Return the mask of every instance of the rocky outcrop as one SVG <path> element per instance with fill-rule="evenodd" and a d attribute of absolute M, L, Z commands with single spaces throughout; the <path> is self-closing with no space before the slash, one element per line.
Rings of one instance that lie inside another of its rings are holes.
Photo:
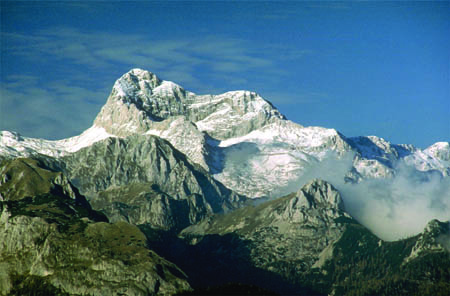
<path fill-rule="evenodd" d="M 86 228 L 70 233 L 59 232 L 57 225 L 46 221 L 42 218 L 22 215 L 11 217 L 9 212 L 4 209 L 0 219 L 0 255 L 2 270 L 0 274 L 0 295 L 7 295 L 11 292 L 15 292 L 22 282 L 31 277 L 39 278 L 48 287 L 55 287 L 61 292 L 77 295 L 146 295 L 172 295 L 178 291 L 190 289 L 182 272 L 174 265 L 163 259 L 153 252 L 145 248 L 145 237 L 135 226 L 122 222 L 111 224 L 102 222 L 94 223 L 85 223 L 80 221 L 79 225 Z"/>
<path fill-rule="evenodd" d="M 412 250 L 410 256 L 405 260 L 409 261 L 413 259 L 418 257 L 421 253 L 434 252 L 450 252 L 450 221 L 442 222 L 435 219 L 428 223 L 423 232 L 419 235 L 417 240 Z"/>
<path fill-rule="evenodd" d="M 171 295 L 179 291 L 190 289 L 185 276 L 177 267 L 146 248 L 146 237 L 137 227 L 124 222 L 110 224 L 104 215 L 91 209 L 86 200 L 61 172 L 57 172 L 45 166 L 43 162 L 31 159 L 17 159 L 2 164 L 0 177 L 2 181 L 0 188 L 2 199 L 0 205 L 0 295 L 19 295 L 33 293 L 42 294 L 107 295 Z"/>
<path fill-rule="evenodd" d="M 171 117 L 161 122 L 155 122 L 151 130 L 150 130 L 145 133 L 160 137 L 168 141 L 178 150 L 187 156 L 192 161 L 202 166 L 202 168 L 209 172 L 211 171 L 207 160 L 210 158 L 210 148 L 208 145 L 208 140 L 210 137 L 204 132 L 199 131 L 196 125 L 192 122 L 188 120 L 183 116 L 177 116 L 175 117 Z"/>
<path fill-rule="evenodd" d="M 277 273 L 289 279 L 292 274 L 307 273 L 321 257 L 321 253 L 332 248 L 333 243 L 337 241 L 345 228 L 343 222 L 353 221 L 349 215 L 345 213 L 342 199 L 338 191 L 330 184 L 321 180 L 313 180 L 305 185 L 296 193 L 253 207 L 248 207 L 237 210 L 225 216 L 220 216 L 215 219 L 206 221 L 188 228 L 182 232 L 182 236 L 196 244 L 205 236 L 217 234 L 223 235 L 231 233 L 237 234 L 244 240 L 249 242 L 250 256 L 253 264 L 259 268 Z"/>
<path fill-rule="evenodd" d="M 155 184 L 147 183 L 133 183 L 129 185 L 119 186 L 114 186 L 104 191 L 101 191 L 96 198 L 91 201 L 94 208 L 99 209 L 107 215 L 111 222 L 121 221 L 125 221 L 135 225 L 146 225 L 157 229 L 169 231 L 178 231 L 190 225 L 194 224 L 210 215 L 214 212 L 210 205 L 203 195 L 196 194 L 192 194 L 182 199 L 175 199 L 171 196 L 159 190 Z"/>
<path fill-rule="evenodd" d="M 123 220 L 138 224 L 149 223 L 156 227 L 165 229 L 182 228 L 199 221 L 207 215 L 230 210 L 240 205 L 246 199 L 234 193 L 212 178 L 198 165 L 191 162 L 168 142 L 158 137 L 150 135 L 133 135 L 124 139 L 116 138 L 109 138 L 68 156 L 60 159 L 60 167 L 76 185 L 82 189 L 82 193 L 88 197 L 92 205 L 98 210 L 104 211 L 114 220 Z"/>
<path fill-rule="evenodd" d="M 161 122 L 171 117 L 184 116 L 190 121 L 195 122 L 201 131 L 207 131 L 213 138 L 222 139 L 244 135 L 253 130 L 265 125 L 273 118 L 284 118 L 278 110 L 255 93 L 246 91 L 238 91 L 217 95 L 197 95 L 184 89 L 175 83 L 161 80 L 152 73 L 139 69 L 133 69 L 117 80 L 105 105 L 95 120 L 93 124 L 105 128 L 107 132 L 120 136 L 125 136 L 135 133 L 143 133 L 154 128 L 154 122 Z"/>

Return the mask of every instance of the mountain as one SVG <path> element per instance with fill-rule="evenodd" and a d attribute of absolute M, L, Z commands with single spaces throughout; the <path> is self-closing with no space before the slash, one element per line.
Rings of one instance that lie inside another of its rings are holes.
<path fill-rule="evenodd" d="M 450 245 L 449 222 L 433 220 L 417 235 L 388 242 L 379 238 L 352 216 L 355 205 L 346 202 L 357 200 L 362 205 L 370 207 L 369 195 L 386 202 L 399 203 L 379 187 L 390 186 L 399 191 L 410 185 L 409 194 L 429 194 L 421 186 L 434 186 L 430 200 L 421 203 L 421 212 L 435 206 L 442 209 L 440 217 L 446 216 L 450 162 L 450 146 L 448 142 L 439 142 L 423 150 L 410 145 L 398 145 L 374 136 L 348 138 L 336 130 L 319 127 L 305 127 L 286 119 L 272 104 L 252 91 L 234 91 L 216 95 L 197 95 L 172 82 L 162 80 L 148 71 L 133 69 L 117 80 L 108 98 L 91 127 L 78 136 L 57 141 L 27 138 L 15 132 L 0 132 L 0 295 L 101 295 L 211 294 L 227 292 L 244 294 L 335 295 L 449 295 Z M 375 219 L 389 219 L 374 206 Z M 349 188 L 359 188 L 351 199 Z M 396 208 L 388 212 L 394 216 Z"/>
<path fill-rule="evenodd" d="M 137 227 L 124 222 L 108 223 L 108 219 L 101 213 L 93 210 L 86 200 L 61 172 L 50 170 L 44 163 L 31 159 L 19 158 L 11 161 L 3 162 L 1 166 L 2 181 L 0 185 L 0 230 L 0 295 L 72 295 L 87 294 L 92 295 L 117 294 L 138 295 L 159 294 L 170 295 L 190 288 L 185 275 L 174 265 L 147 248 L 145 236 Z"/>
<path fill-rule="evenodd" d="M 212 220 L 207 220 L 187 228 L 180 235 L 198 243 L 202 236 L 214 234 L 223 235 L 230 233 L 236 234 L 244 240 L 248 241 L 251 248 L 250 253 L 256 267 L 274 272 L 286 277 L 290 274 L 297 274 L 312 268 L 314 264 L 318 265 L 320 256 L 324 261 L 331 253 L 330 246 L 341 236 L 344 230 L 342 222 L 352 221 L 351 217 L 347 214 L 340 194 L 332 185 L 324 181 L 315 179 L 305 185 L 297 192 L 254 207 L 250 206 L 235 211 L 227 215 L 221 215 Z"/>
<path fill-rule="evenodd" d="M 30 156 L 39 153 L 56 157 L 61 157 L 109 137 L 123 138 L 132 135 L 155 135 L 168 141 L 192 161 L 200 165 L 216 179 L 233 191 L 251 198 L 260 197 L 274 197 L 290 193 L 302 177 L 312 168 L 325 159 L 331 158 L 343 162 L 346 167 L 340 179 L 355 183 L 369 178 L 388 178 L 396 176 L 399 164 L 405 164 L 417 172 L 436 173 L 444 177 L 450 175 L 449 142 L 439 142 L 424 150 L 408 145 L 395 145 L 375 136 L 347 138 L 336 130 L 318 127 L 304 127 L 287 119 L 270 103 L 255 93 L 247 91 L 233 91 L 218 95 L 197 95 L 172 82 L 162 80 L 152 73 L 141 69 L 133 69 L 117 80 L 107 101 L 96 118 L 92 127 L 79 136 L 59 141 L 48 141 L 21 137 L 18 133 L 4 132 L 0 135 L 0 154 L 4 157 Z"/>
<path fill-rule="evenodd" d="M 184 229 L 177 238 L 162 238 L 153 232 L 144 230 L 155 250 L 182 268 L 188 275 L 194 288 L 203 287 L 213 284 L 219 286 L 229 282 L 237 282 L 254 285 L 286 295 L 447 295 L 450 290 L 450 286 L 447 279 L 450 274 L 450 222 L 431 221 L 423 232 L 413 237 L 393 242 L 382 241 L 345 212 L 345 206 L 339 192 L 330 183 L 315 179 L 306 184 L 296 193 L 257 205 L 245 207 L 224 215 L 217 215 Z"/>
<path fill-rule="evenodd" d="M 133 135 L 123 139 L 110 137 L 59 159 L 53 165 L 61 169 L 88 198 L 95 209 L 105 212 L 112 221 L 126 221 L 135 224 L 142 224 L 149 223 L 154 227 L 165 229 L 181 229 L 191 224 L 198 222 L 208 215 L 233 209 L 245 202 L 245 198 L 233 192 L 211 177 L 200 165 L 193 163 L 184 155 L 178 151 L 168 142 L 158 137 L 151 135 Z"/>

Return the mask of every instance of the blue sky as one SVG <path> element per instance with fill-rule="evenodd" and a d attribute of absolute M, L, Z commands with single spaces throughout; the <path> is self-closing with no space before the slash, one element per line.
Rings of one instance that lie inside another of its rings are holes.
<path fill-rule="evenodd" d="M 243 89 L 255 91 L 270 101 L 291 120 L 306 126 L 312 125 L 334 128 L 347 136 L 376 135 L 395 143 L 410 143 L 423 148 L 437 141 L 450 141 L 450 2 L 194 2 L 11 2 L 1 1 L 1 33 L 0 129 L 17 131 L 26 136 L 57 139 L 76 135 L 88 128 L 105 102 L 115 80 L 131 68 L 139 67 L 153 72 L 163 79 L 174 81 L 188 90 L 201 94 Z"/>

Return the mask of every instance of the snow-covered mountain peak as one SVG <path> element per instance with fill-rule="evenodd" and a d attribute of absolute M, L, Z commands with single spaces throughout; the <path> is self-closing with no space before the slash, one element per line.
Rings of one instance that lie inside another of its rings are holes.
<path fill-rule="evenodd" d="M 446 161 L 450 161 L 450 143 L 448 142 L 437 142 L 424 150 L 424 152 L 425 152 L 441 160 Z"/>
<path fill-rule="evenodd" d="M 266 125 L 279 120 L 284 120 L 285 118 L 273 105 L 254 92 L 244 91 L 233 91 L 219 95 L 208 97 L 201 96 L 198 101 L 189 107 L 189 113 L 193 115 L 190 116 L 197 125 L 199 129 L 206 132 L 216 139 L 223 140 L 245 135 Z"/>
<path fill-rule="evenodd" d="M 153 93 L 154 95 L 163 96 L 172 96 L 176 97 L 178 93 L 185 93 L 186 91 L 179 85 L 171 81 L 162 81 L 162 83 L 153 89 Z"/>
<path fill-rule="evenodd" d="M 158 86 L 162 83 L 162 80 L 155 75 L 154 73 L 144 70 L 136 68 L 135 68 L 126 73 L 116 81 L 120 84 L 126 81 L 132 84 L 137 85 L 145 85 L 153 89 L 154 88 Z"/>
<path fill-rule="evenodd" d="M 2 142 L 7 144 L 12 143 L 16 141 L 20 141 L 22 138 L 20 134 L 16 132 L 8 131 L 0 131 L 0 138 Z"/>
<path fill-rule="evenodd" d="M 112 94 L 115 97 L 120 98 L 126 103 L 129 99 L 129 103 L 138 103 L 139 98 L 141 99 L 151 95 L 154 89 L 161 85 L 164 82 L 154 74 L 148 71 L 140 69 L 133 69 L 123 75 L 118 79 L 116 81 L 113 87 Z"/>
<path fill-rule="evenodd" d="M 184 89 L 176 83 L 162 80 L 152 73 L 139 69 L 133 69 L 117 80 L 107 101 L 95 120 L 95 124 L 105 128 L 109 133 L 119 136 L 125 136 L 136 133 L 144 133 L 153 129 L 154 122 L 159 122 L 175 116 L 182 116 L 196 124 L 200 131 L 207 131 L 213 138 L 222 139 L 243 135 L 268 123 L 274 118 L 285 119 L 283 115 L 270 103 L 254 92 L 244 91 L 233 91 L 218 95 L 197 95 Z"/>
<path fill-rule="evenodd" d="M 173 82 L 160 79 L 153 73 L 140 69 L 132 69 L 117 80 L 105 104 L 96 118 L 92 127 L 79 136 L 59 141 L 50 141 L 21 137 L 18 133 L 4 132 L 0 134 L 0 156 L 18 157 L 38 153 L 59 157 L 78 150 L 107 137 L 125 137 L 136 134 L 152 134 L 169 141 L 173 146 L 202 167 L 229 188 L 248 197 L 279 196 L 297 190 L 298 181 L 311 168 L 330 157 L 338 161 L 349 161 L 347 155 L 353 157 L 350 170 L 342 177 L 349 181 L 358 182 L 366 178 L 388 178 L 394 176 L 400 161 L 420 171 L 440 172 L 444 176 L 450 176 L 450 148 L 448 142 L 439 142 L 424 150 L 418 149 L 411 145 L 397 145 L 375 136 L 347 138 L 334 129 L 319 127 L 305 127 L 288 120 L 269 102 L 254 92 L 242 90 L 232 91 L 217 95 L 196 95 Z"/>

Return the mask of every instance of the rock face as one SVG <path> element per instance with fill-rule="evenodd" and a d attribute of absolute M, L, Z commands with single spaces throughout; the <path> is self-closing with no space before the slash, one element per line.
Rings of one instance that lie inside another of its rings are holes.
<path fill-rule="evenodd" d="M 103 127 L 110 133 L 120 136 L 145 132 L 151 129 L 154 122 L 159 122 L 174 116 L 184 116 L 190 121 L 197 123 L 201 130 L 206 130 L 213 138 L 222 139 L 244 135 L 251 131 L 264 125 L 273 118 L 285 118 L 272 105 L 254 93 L 245 91 L 229 92 L 218 96 L 209 95 L 199 96 L 185 90 L 180 86 L 172 82 L 161 80 L 152 73 L 139 69 L 133 69 L 117 80 L 107 101 L 94 122 L 95 125 Z"/>
<path fill-rule="evenodd" d="M 137 227 L 121 222 L 110 224 L 102 222 L 87 224 L 85 230 L 72 233 L 63 233 L 58 231 L 55 224 L 51 224 L 39 217 L 31 217 L 22 215 L 10 218 L 8 212 L 4 210 L 1 217 L 0 248 L 2 271 L 0 275 L 1 291 L 2 296 L 18 290 L 16 285 L 32 278 L 38 279 L 45 284 L 46 290 L 55 287 L 61 292 L 78 295 L 102 295 L 106 293 L 110 295 L 172 295 L 178 291 L 190 289 L 182 273 L 177 267 L 145 248 L 145 238 Z M 23 291 L 29 291 L 33 288 L 25 286 Z"/>
<path fill-rule="evenodd" d="M 438 253 L 441 252 L 450 252 L 450 222 L 441 222 L 435 219 L 429 222 L 425 228 L 425 230 L 419 235 L 417 240 L 412 250 L 410 255 L 407 260 L 411 260 L 418 257 L 421 253 L 434 252 Z"/>
<path fill-rule="evenodd" d="M 211 172 L 211 168 L 209 167 L 210 151 L 208 143 L 209 136 L 205 133 L 198 130 L 197 126 L 192 122 L 188 120 L 183 116 L 178 116 L 176 117 L 172 117 L 161 122 L 155 122 L 152 129 L 146 132 L 146 134 L 151 134 L 165 139 L 184 154 L 192 161 L 202 166 L 206 171 Z"/>
<path fill-rule="evenodd" d="M 45 167 L 44 163 L 34 159 L 23 158 L 19 158 L 11 161 L 4 161 L 0 169 L 0 201 L 14 201 L 33 196 L 37 196 L 45 194 L 51 194 L 62 195 L 71 199 L 76 203 L 90 209 L 90 206 L 87 202 L 84 196 L 80 195 L 78 189 L 71 184 L 67 177 L 60 172 L 52 171 Z"/>
<path fill-rule="evenodd" d="M 202 220 L 213 213 L 213 210 L 208 202 L 201 195 L 195 194 L 190 195 L 185 198 L 177 200 L 165 193 L 157 189 L 154 184 L 146 183 L 137 183 L 124 186 L 116 187 L 108 189 L 99 193 L 98 197 L 92 201 L 93 207 L 100 210 L 106 214 L 112 222 L 121 221 L 126 221 L 135 225 L 146 225 L 158 229 L 176 231 Z"/>
<path fill-rule="evenodd" d="M 144 235 L 137 227 L 124 222 L 107 223 L 107 218 L 102 214 L 92 210 L 86 200 L 61 173 L 43 167 L 43 163 L 28 159 L 17 159 L 3 164 L 1 173 L 2 183 L 0 188 L 3 198 L 0 204 L 1 213 L 0 218 L 0 295 L 37 293 L 50 294 L 117 295 L 121 294 L 134 295 L 171 295 L 179 291 L 189 289 L 189 285 L 181 271 L 173 264 L 163 259 L 153 252 L 146 248 L 146 240 Z"/>
<path fill-rule="evenodd" d="M 345 229 L 340 221 L 352 220 L 350 216 L 344 212 L 344 205 L 339 193 L 331 184 L 321 180 L 313 180 L 301 188 L 297 193 L 265 203 L 255 207 L 247 207 L 233 212 L 227 215 L 189 227 L 182 232 L 183 236 L 197 243 L 202 236 L 215 234 L 224 235 L 228 233 L 238 234 L 243 240 L 248 241 L 253 264 L 259 268 L 277 273 L 287 278 L 292 274 L 308 272 L 319 259 L 321 254 L 327 247 L 331 248 L 333 243 L 338 239 Z"/>
<path fill-rule="evenodd" d="M 76 185 L 82 189 L 82 193 L 87 196 L 95 209 L 104 211 L 113 221 L 122 220 L 129 221 L 135 224 L 143 224 L 148 223 L 163 229 L 182 228 L 199 221 L 207 215 L 233 209 L 246 199 L 234 193 L 212 178 L 199 165 L 192 163 L 169 143 L 161 138 L 150 135 L 133 135 L 124 139 L 116 138 L 109 138 L 60 159 L 62 169 Z"/>

